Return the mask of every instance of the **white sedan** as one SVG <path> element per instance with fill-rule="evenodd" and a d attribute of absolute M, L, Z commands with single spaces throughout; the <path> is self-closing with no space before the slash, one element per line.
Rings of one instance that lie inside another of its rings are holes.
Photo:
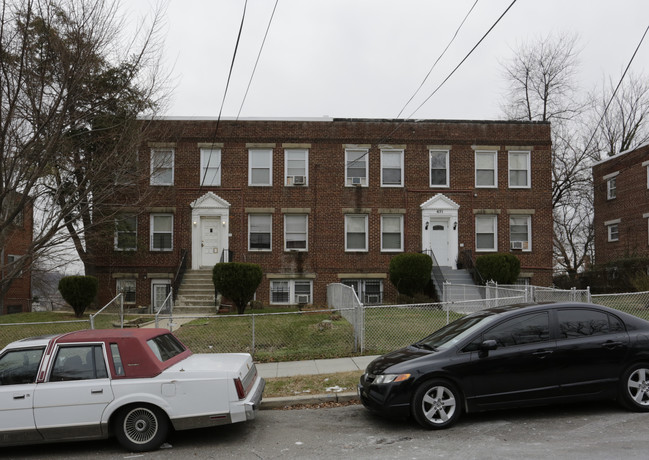
<path fill-rule="evenodd" d="M 156 449 L 164 442 L 171 429 L 182 430 L 240 422 L 254 419 L 261 402 L 265 381 L 259 377 L 250 354 L 194 354 L 166 329 L 116 329 L 112 330 L 87 330 L 65 334 L 25 339 L 10 344 L 0 352 L 0 445 L 11 445 L 104 438 L 114 435 L 125 449 L 138 452 Z"/>

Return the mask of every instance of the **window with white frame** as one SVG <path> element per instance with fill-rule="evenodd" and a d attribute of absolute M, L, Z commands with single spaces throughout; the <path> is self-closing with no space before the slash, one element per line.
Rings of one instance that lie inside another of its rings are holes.
<path fill-rule="evenodd" d="M 531 155 L 529 151 L 510 151 L 508 156 L 509 160 L 509 188 L 530 188 L 531 184 L 531 169 L 530 165 Z"/>
<path fill-rule="evenodd" d="M 272 149 L 249 149 L 249 186 L 272 186 Z"/>
<path fill-rule="evenodd" d="M 497 251 L 497 216 L 493 215 L 477 215 L 475 220 L 476 236 L 476 251 Z"/>
<path fill-rule="evenodd" d="M 381 304 L 383 300 L 383 281 L 380 279 L 342 279 L 341 283 L 353 288 L 359 300 L 365 304 Z"/>
<path fill-rule="evenodd" d="M 312 280 L 304 280 L 296 279 L 294 280 L 271 280 L 270 285 L 270 292 L 271 290 L 270 301 L 271 304 L 308 304 L 312 303 Z"/>
<path fill-rule="evenodd" d="M 368 250 L 368 215 L 345 215 L 345 250 L 351 252 L 362 252 Z"/>
<path fill-rule="evenodd" d="M 531 251 L 531 215 L 510 215 L 510 246 L 512 250 Z"/>
<path fill-rule="evenodd" d="M 249 250 L 254 251 L 269 251 L 273 248 L 271 246 L 272 236 L 272 216 L 269 214 L 249 214 Z"/>
<path fill-rule="evenodd" d="M 497 187 L 497 151 L 475 151 L 475 187 L 484 187 L 493 188 Z"/>
<path fill-rule="evenodd" d="M 403 251 L 403 215 L 381 215 L 381 250 L 388 252 L 398 252 Z"/>
<path fill-rule="evenodd" d="M 137 249 L 137 215 L 123 215 L 116 218 L 115 221 L 114 249 L 118 251 L 129 251 Z"/>
<path fill-rule="evenodd" d="M 129 304 L 136 304 L 136 279 L 125 279 L 117 279 L 116 282 L 117 293 L 122 293 L 124 303 Z"/>
<path fill-rule="evenodd" d="M 368 149 L 345 149 L 345 165 L 346 163 L 345 176 L 346 186 L 368 186 Z"/>
<path fill-rule="evenodd" d="M 20 262 L 21 256 L 12 254 L 8 254 L 7 257 L 7 266 L 11 266 Z M 22 268 L 13 276 L 21 277 L 23 276 L 23 272 Z M 13 271 L 13 268 L 9 269 Z"/>
<path fill-rule="evenodd" d="M 608 200 L 615 199 L 616 197 L 616 177 L 612 177 L 607 180 L 607 198 Z"/>
<path fill-rule="evenodd" d="M 150 185 L 174 185 L 174 148 L 155 148 L 151 150 L 151 164 Z"/>
<path fill-rule="evenodd" d="M 308 149 L 285 149 L 285 186 L 304 186 L 308 185 Z"/>
<path fill-rule="evenodd" d="M 150 219 L 150 249 L 153 251 L 171 251 L 173 248 L 173 214 L 151 214 Z"/>
<path fill-rule="evenodd" d="M 200 173 L 201 174 L 200 181 L 201 186 L 221 186 L 221 149 L 207 148 L 200 148 L 200 155 L 201 166 Z"/>
<path fill-rule="evenodd" d="M 430 187 L 449 187 L 449 150 L 429 150 L 430 170 Z"/>
<path fill-rule="evenodd" d="M 402 187 L 404 183 L 404 167 L 403 163 L 404 159 L 404 151 L 395 149 L 381 149 L 381 186 L 386 187 Z"/>
<path fill-rule="evenodd" d="M 286 214 L 284 217 L 284 232 L 285 250 L 290 251 L 306 251 L 308 248 L 307 239 L 308 233 L 308 215 L 304 214 Z"/>
<path fill-rule="evenodd" d="M 619 227 L 620 219 L 615 219 L 617 220 L 609 221 L 605 222 L 605 226 L 607 227 L 607 233 L 608 239 L 607 237 L 608 242 L 615 242 L 619 241 Z"/>

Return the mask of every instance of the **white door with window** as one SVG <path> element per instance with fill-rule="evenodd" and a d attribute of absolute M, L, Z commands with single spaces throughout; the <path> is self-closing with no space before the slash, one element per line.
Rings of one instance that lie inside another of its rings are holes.
<path fill-rule="evenodd" d="M 201 217 L 201 267 L 212 267 L 218 263 L 220 258 L 221 232 L 221 217 Z"/>
<path fill-rule="evenodd" d="M 455 269 L 460 245 L 458 239 L 458 223 L 459 205 L 447 197 L 442 194 L 438 194 L 427 201 L 420 205 L 422 212 L 422 250 L 433 253 L 439 266 L 446 266 Z"/>
<path fill-rule="evenodd" d="M 429 236 L 431 244 L 431 249 L 437 261 L 440 266 L 450 266 L 453 264 L 449 259 L 449 247 L 448 220 L 434 220 L 432 218 L 429 222 Z"/>

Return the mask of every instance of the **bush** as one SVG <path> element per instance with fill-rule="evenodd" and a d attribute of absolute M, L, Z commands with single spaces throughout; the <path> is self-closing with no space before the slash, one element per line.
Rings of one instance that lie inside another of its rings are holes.
<path fill-rule="evenodd" d="M 232 301 L 237 307 L 237 313 L 243 314 L 247 305 L 253 298 L 256 290 L 261 282 L 263 274 L 260 266 L 256 264 L 246 263 L 229 262 L 216 264 L 213 270 L 213 281 L 216 289 L 224 296 Z"/>
<path fill-rule="evenodd" d="M 428 255 L 419 253 L 404 253 L 395 256 L 391 259 L 389 269 L 389 279 L 399 293 L 412 297 L 416 294 L 424 292 L 431 278 L 432 266 L 432 259 Z"/>
<path fill-rule="evenodd" d="M 494 254 L 487 254 L 476 257 L 476 268 L 485 281 L 493 281 L 502 284 L 513 284 L 518 278 L 520 271 L 520 261 L 515 255 L 507 253 L 498 253 Z"/>
<path fill-rule="evenodd" d="M 81 317 L 87 308 L 94 300 L 97 294 L 98 288 L 98 282 L 97 278 L 90 276 L 68 276 L 61 279 L 58 286 L 59 291 L 64 299 L 73 309 L 77 318 Z"/>

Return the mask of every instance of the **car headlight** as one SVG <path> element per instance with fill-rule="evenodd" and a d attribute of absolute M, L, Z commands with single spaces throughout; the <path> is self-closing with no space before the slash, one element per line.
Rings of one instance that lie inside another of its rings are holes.
<path fill-rule="evenodd" d="M 412 374 L 406 373 L 404 374 L 385 374 L 377 375 L 373 383 L 378 384 L 393 383 L 404 381 L 410 378 Z"/>

